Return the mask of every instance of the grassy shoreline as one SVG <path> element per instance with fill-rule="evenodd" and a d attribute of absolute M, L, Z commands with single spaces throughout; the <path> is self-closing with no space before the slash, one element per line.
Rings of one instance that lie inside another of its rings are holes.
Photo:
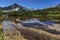
<path fill-rule="evenodd" d="M 4 40 L 3 35 L 2 27 L 2 23 L 0 21 L 0 40 Z"/>

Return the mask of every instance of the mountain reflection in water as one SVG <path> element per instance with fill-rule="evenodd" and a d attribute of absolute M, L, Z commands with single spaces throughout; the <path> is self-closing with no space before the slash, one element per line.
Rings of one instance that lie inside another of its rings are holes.
<path fill-rule="evenodd" d="M 38 19 L 28 19 L 24 21 L 21 23 L 23 26 L 29 27 L 40 26 L 48 25 L 52 26 L 57 23 L 54 21 L 49 21 L 47 20 L 41 21 Z"/>
<path fill-rule="evenodd" d="M 46 25 L 54 26 L 54 24 L 56 24 L 56 22 L 55 21 L 48 21 L 48 20 L 45 20 L 45 21 L 40 21 L 39 19 L 27 19 L 27 20 L 22 21 L 22 23 L 20 23 L 22 26 L 25 26 L 25 27 L 45 26 Z M 10 26 L 11 27 L 11 25 L 9 25 L 9 23 L 11 24 L 15 24 L 10 22 L 7 22 L 7 21 L 3 21 L 2 25 L 3 25 L 4 28 L 5 26 Z M 7 25 L 8 24 L 8 25 Z"/>

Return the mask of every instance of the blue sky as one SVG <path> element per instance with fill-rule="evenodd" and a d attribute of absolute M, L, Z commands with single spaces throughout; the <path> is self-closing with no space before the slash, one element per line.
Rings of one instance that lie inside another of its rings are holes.
<path fill-rule="evenodd" d="M 55 6 L 60 3 L 60 0 L 0 0 L 0 7 L 3 7 L 11 5 L 11 4 L 16 3 L 20 5 L 28 8 L 41 9 L 46 8 L 52 6 L 52 7 Z"/>

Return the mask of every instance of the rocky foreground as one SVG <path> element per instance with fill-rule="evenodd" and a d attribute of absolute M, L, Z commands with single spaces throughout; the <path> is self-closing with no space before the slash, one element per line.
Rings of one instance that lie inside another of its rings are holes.
<path fill-rule="evenodd" d="M 16 24 L 13 22 L 5 22 L 4 20 L 3 25 L 4 38 L 6 40 L 60 40 L 60 34 L 58 35 L 53 34 L 45 31 L 41 29 L 31 28 L 27 27 L 23 27 L 20 23 Z"/>

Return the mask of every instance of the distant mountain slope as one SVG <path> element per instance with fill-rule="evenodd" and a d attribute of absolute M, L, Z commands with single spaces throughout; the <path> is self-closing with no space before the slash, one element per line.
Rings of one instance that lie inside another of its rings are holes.
<path fill-rule="evenodd" d="M 55 12 L 59 12 L 60 10 L 60 4 L 57 5 L 57 6 L 44 9 L 42 10 L 44 11 L 48 11 Z"/>
<path fill-rule="evenodd" d="M 59 4 L 55 7 L 60 7 L 60 4 Z"/>

